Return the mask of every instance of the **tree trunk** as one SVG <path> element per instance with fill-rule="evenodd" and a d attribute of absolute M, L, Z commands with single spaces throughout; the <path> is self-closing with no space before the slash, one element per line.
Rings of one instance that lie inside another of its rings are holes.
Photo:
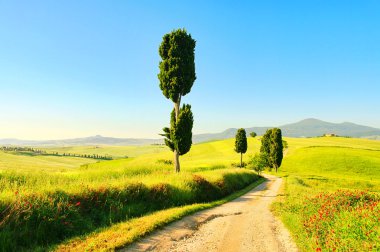
<path fill-rule="evenodd" d="M 174 160 L 175 170 L 178 174 L 180 171 L 180 165 L 179 158 L 179 154 L 176 149 L 175 151 L 174 149 Z"/>
<path fill-rule="evenodd" d="M 241 152 L 241 159 L 240 168 L 244 167 L 242 165 L 242 156 L 243 154 Z"/>
<path fill-rule="evenodd" d="M 174 153 L 174 160 L 175 170 L 178 174 L 180 171 L 180 167 L 179 154 L 177 150 L 175 148 Z M 174 102 L 175 116 L 176 122 L 177 122 L 179 115 L 180 105 L 181 99 L 181 95 L 180 97 L 179 95 L 178 100 L 175 104 Z"/>

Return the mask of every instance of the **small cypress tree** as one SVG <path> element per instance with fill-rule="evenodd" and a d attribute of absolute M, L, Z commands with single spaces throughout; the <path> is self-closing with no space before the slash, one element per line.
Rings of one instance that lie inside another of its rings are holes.
<path fill-rule="evenodd" d="M 243 164 L 242 159 L 243 153 L 246 153 L 248 144 L 247 143 L 246 133 L 245 129 L 241 128 L 237 131 L 237 133 L 235 139 L 235 150 L 236 152 L 241 154 L 240 167 L 243 167 Z"/>
<path fill-rule="evenodd" d="M 177 150 L 179 155 L 183 155 L 187 153 L 190 149 L 192 144 L 192 135 L 193 119 L 193 115 L 191 110 L 191 106 L 185 103 L 180 110 L 178 120 L 175 119 L 175 110 L 172 111 L 171 116 L 171 128 L 163 128 L 164 133 L 159 135 L 165 136 L 165 143 L 172 151 Z"/>

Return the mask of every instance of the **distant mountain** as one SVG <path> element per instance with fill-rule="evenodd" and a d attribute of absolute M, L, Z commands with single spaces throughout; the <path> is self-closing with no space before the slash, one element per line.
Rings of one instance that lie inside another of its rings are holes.
<path fill-rule="evenodd" d="M 276 126 L 282 130 L 283 136 L 292 137 L 310 137 L 321 136 L 325 134 L 334 134 L 340 136 L 360 137 L 364 138 L 375 139 L 380 139 L 380 129 L 369 127 L 347 122 L 337 124 L 323 121 L 317 119 L 309 118 L 296 123 Z M 220 133 L 202 134 L 194 135 L 193 140 L 195 142 L 201 142 L 213 140 L 223 139 L 227 139 L 235 136 L 237 129 L 231 128 Z M 249 128 L 246 128 L 247 134 L 253 131 L 259 135 L 263 135 L 266 130 L 274 127 L 253 127 Z"/>
<path fill-rule="evenodd" d="M 380 129 L 369 127 L 347 122 L 337 124 L 323 121 L 316 119 L 310 118 L 292 124 L 288 124 L 281 126 L 277 126 L 282 130 L 283 136 L 292 137 L 308 137 L 321 136 L 325 134 L 334 134 L 340 136 L 358 137 L 371 139 L 380 140 Z M 56 140 L 36 141 L 12 139 L 0 139 L 0 145 L 35 146 L 69 146 L 92 145 L 113 145 L 117 146 L 136 145 L 163 144 L 163 139 L 149 139 L 127 138 L 114 138 L 97 135 L 88 137 L 62 140 Z M 235 137 L 237 129 L 231 128 L 219 133 L 199 134 L 193 135 L 193 142 L 197 143 L 209 141 L 226 139 Z M 253 131 L 262 136 L 266 130 L 274 127 L 252 127 L 250 128 L 246 128 L 247 134 Z"/>
<path fill-rule="evenodd" d="M 380 129 L 370 127 L 356 124 L 348 122 L 338 123 L 338 124 L 322 121 L 317 119 L 309 118 L 296 123 L 284 125 L 280 127 L 285 135 L 291 137 L 305 137 L 320 136 L 324 134 L 335 134 L 339 136 L 364 137 L 380 135 Z"/>
<path fill-rule="evenodd" d="M 127 138 L 119 138 L 105 137 L 98 135 L 92 136 L 83 138 L 79 138 L 59 140 L 34 141 L 27 140 L 9 139 L 0 139 L 0 145 L 6 145 L 29 146 L 73 146 L 94 145 L 113 145 L 118 146 L 137 145 L 159 144 L 163 143 L 162 139 L 149 139 Z"/>
<path fill-rule="evenodd" d="M 231 138 L 235 137 L 237 130 L 236 128 L 231 128 L 219 133 L 214 133 L 198 134 L 193 136 L 193 141 L 194 143 L 207 142 L 205 141 L 219 140 Z M 251 128 L 246 128 L 247 134 L 248 134 L 253 131 L 257 133 L 259 135 L 263 135 L 266 131 L 268 129 L 272 127 L 253 127 Z"/>

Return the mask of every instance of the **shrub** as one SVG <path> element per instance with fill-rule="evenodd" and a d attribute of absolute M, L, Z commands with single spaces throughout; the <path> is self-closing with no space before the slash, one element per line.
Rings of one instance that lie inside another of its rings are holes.
<path fill-rule="evenodd" d="M 256 154 L 250 159 L 249 163 L 249 167 L 256 171 L 260 176 L 261 173 L 265 168 L 269 166 L 268 161 L 268 156 L 264 153 L 259 153 L 261 154 Z"/>
<path fill-rule="evenodd" d="M 211 183 L 202 177 L 198 175 L 193 175 L 193 179 L 191 185 L 192 189 L 195 194 L 196 203 L 197 202 L 206 202 L 211 201 L 217 199 L 221 197 L 221 190 L 216 185 Z"/>
<path fill-rule="evenodd" d="M 234 162 L 230 164 L 232 165 L 230 166 L 237 168 L 242 168 L 247 166 L 247 163 L 246 162 L 238 163 Z"/>
<path fill-rule="evenodd" d="M 173 161 L 171 160 L 163 159 L 159 159 L 158 158 L 157 163 L 162 164 L 169 165 L 173 165 Z"/>

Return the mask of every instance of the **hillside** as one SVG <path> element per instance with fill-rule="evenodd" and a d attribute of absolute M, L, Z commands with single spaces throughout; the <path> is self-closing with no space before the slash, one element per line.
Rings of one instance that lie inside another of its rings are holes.
<path fill-rule="evenodd" d="M 282 130 L 283 136 L 288 137 L 312 137 L 321 136 L 325 134 L 335 134 L 340 136 L 359 137 L 373 139 L 380 139 L 380 129 L 370 127 L 347 122 L 341 123 L 332 123 L 310 118 L 295 123 L 278 126 Z M 202 142 L 206 141 L 222 139 L 226 139 L 234 137 L 237 131 L 237 128 L 231 128 L 219 133 L 194 135 L 193 142 Z M 263 135 L 268 128 L 274 128 L 273 127 L 254 127 L 246 128 L 246 132 L 255 132 L 259 135 Z"/>
<path fill-rule="evenodd" d="M 41 244 L 54 244 L 69 236 L 89 234 L 96 228 L 105 228 L 107 239 L 114 239 L 114 233 L 119 229 L 113 229 L 113 224 L 124 220 L 127 226 L 130 221 L 124 217 L 143 216 L 147 213 L 176 206 L 217 199 L 244 187 L 256 179 L 252 171 L 234 168 L 231 164 L 239 161 L 239 155 L 234 152 L 234 138 L 225 140 L 208 142 L 194 145 L 189 153 L 181 157 L 182 172 L 178 174 L 173 173 L 173 166 L 169 163 L 173 156 L 169 150 L 144 154 L 140 150 L 134 158 L 122 159 L 85 164 L 80 162 L 91 162 L 95 160 L 78 159 L 67 157 L 52 157 L 46 167 L 30 166 L 37 161 L 46 162 L 37 156 L 23 156 L 19 163 L 7 162 L 13 166 L 6 167 L 0 163 L 1 184 L 3 189 L 0 194 L 0 211 L 10 211 L 7 220 L 3 225 L 7 225 L 0 234 L 0 240 L 7 241 L 1 245 L 11 249 L 15 242 L 23 242 L 22 246 L 31 247 Z M 322 138 L 286 138 L 289 144 L 289 149 L 279 172 L 289 175 L 289 180 L 299 184 L 319 183 L 321 188 L 337 189 L 341 187 L 347 188 L 368 187 L 375 191 L 380 190 L 379 173 L 380 161 L 378 155 L 380 148 L 380 142 L 366 139 L 320 137 Z M 248 152 L 243 156 L 246 162 L 249 156 L 259 151 L 260 143 L 259 138 L 248 138 Z M 119 155 L 128 149 L 119 149 L 115 147 L 103 150 L 109 152 L 115 151 Z M 12 160 L 19 156 L 3 153 L 2 159 Z M 94 151 L 90 148 L 75 148 L 66 151 Z M 33 223 L 42 223 L 45 231 L 35 232 L 38 227 Z M 51 217 L 52 223 L 41 219 L 46 213 Z M 33 234 L 34 239 L 25 239 L 23 232 Z M 111 241 L 105 245 L 102 238 L 96 246 L 112 245 Z M 64 210 L 65 216 L 56 215 L 61 206 Z M 54 162 L 66 163 L 55 170 Z M 15 233 L 11 225 L 16 225 L 21 232 Z M 54 233 L 53 239 L 44 233 Z M 290 193 L 291 197 L 300 189 Z M 27 218 L 18 218 L 26 214 Z M 67 224 L 62 228 L 62 222 Z M 12 208 L 7 208 L 11 204 Z"/>
<path fill-rule="evenodd" d="M 283 136 L 290 137 L 312 137 L 321 136 L 325 134 L 335 134 L 341 136 L 345 136 L 361 138 L 366 138 L 376 140 L 380 140 L 380 129 L 356 124 L 348 122 L 340 123 L 332 123 L 310 118 L 294 123 L 275 127 L 282 128 Z M 150 145 L 164 144 L 162 139 L 125 138 L 104 137 L 104 136 L 97 135 L 88 137 L 80 138 L 57 140 L 36 141 L 13 139 L 0 139 L 0 145 L 33 146 L 93 146 L 99 145 L 122 146 Z M 193 142 L 198 143 L 216 140 L 221 140 L 235 137 L 237 130 L 236 128 L 229 128 L 222 132 L 216 133 L 194 134 L 193 137 Z M 276 126 L 266 127 L 254 127 L 246 128 L 247 132 L 255 132 L 259 135 L 263 135 L 268 128 L 272 128 Z"/>
<path fill-rule="evenodd" d="M 25 156 L 21 153 L 9 153 L 0 151 L 0 174 L 0 251 L 21 251 L 48 250 L 45 246 L 55 244 L 69 237 L 92 233 L 96 229 L 110 226 L 121 221 L 127 221 L 135 217 L 140 217 L 152 212 L 169 208 L 185 206 L 183 214 L 190 208 L 192 212 L 207 206 L 202 204 L 221 199 L 252 184 L 260 179 L 252 170 L 232 168 L 231 163 L 239 161 L 239 155 L 233 151 L 234 139 L 224 141 L 195 145 L 187 155 L 181 158 L 181 174 L 174 173 L 171 162 L 173 155 L 169 150 L 157 152 L 153 149 L 151 153 L 136 152 L 136 157 L 130 158 L 95 162 L 90 159 L 61 156 L 57 157 L 33 156 Z M 249 152 L 258 151 L 258 139 L 249 139 L 251 146 Z M 121 151 L 129 151 L 123 148 L 108 148 L 106 151 L 119 156 Z M 85 152 L 94 150 L 83 148 L 66 150 L 71 152 L 78 151 Z M 198 206 L 193 203 L 202 203 Z"/>
<path fill-rule="evenodd" d="M 377 251 L 380 246 L 380 228 L 378 224 L 380 213 L 380 142 L 371 140 L 348 138 L 323 137 L 319 138 L 298 139 L 290 138 L 289 143 L 290 148 L 277 175 L 286 177 L 286 184 L 283 191 L 287 196 L 282 199 L 278 199 L 272 208 L 292 233 L 301 251 L 344 251 L 348 249 L 354 251 Z M 297 148 L 291 148 L 294 144 Z"/>
<path fill-rule="evenodd" d="M 324 134 L 335 134 L 340 136 L 359 137 L 366 137 L 380 135 L 380 129 L 370 127 L 356 124 L 348 122 L 338 123 L 332 123 L 319 120 L 315 119 L 306 119 L 296 123 L 284 125 L 279 127 L 283 130 L 283 134 L 288 137 L 307 137 L 320 136 Z"/>
<path fill-rule="evenodd" d="M 122 138 L 106 137 L 99 135 L 95 135 L 97 136 L 93 136 L 81 138 L 66 139 L 56 140 L 44 140 L 40 141 L 36 140 L 30 140 L 10 139 L 12 138 L 4 139 L 0 139 L 0 145 L 6 145 L 27 146 L 81 146 L 102 145 L 125 146 L 143 145 L 154 144 L 161 144 L 163 140 L 159 139 L 153 139 L 131 138 Z"/>

